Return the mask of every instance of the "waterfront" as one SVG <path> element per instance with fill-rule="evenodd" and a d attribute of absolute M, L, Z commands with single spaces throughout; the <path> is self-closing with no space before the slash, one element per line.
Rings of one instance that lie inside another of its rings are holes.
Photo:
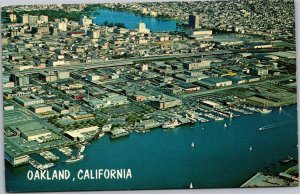
<path fill-rule="evenodd" d="M 215 188 L 238 187 L 259 171 L 265 172 L 267 167 L 273 166 L 267 170 L 272 171 L 283 170 L 277 161 L 289 155 L 298 158 L 297 143 L 297 122 L 296 105 L 284 107 L 282 113 L 275 109 L 272 113 L 265 115 L 259 114 L 247 115 L 229 120 L 202 124 L 198 122 L 195 126 L 186 125 L 170 130 L 156 129 L 146 134 L 134 133 L 127 137 L 114 140 L 110 140 L 107 135 L 103 138 L 95 141 L 88 145 L 85 152 L 86 158 L 78 163 L 67 165 L 60 162 L 56 165 L 55 170 L 66 169 L 76 173 L 79 169 L 97 169 L 101 168 L 114 169 L 132 169 L 132 179 L 122 180 L 89 180 L 72 182 L 72 180 L 64 181 L 30 181 L 26 180 L 26 174 L 29 169 L 34 170 L 31 166 L 13 169 L 7 164 L 6 171 L 6 180 L 7 190 L 14 191 L 52 191 L 85 190 L 152 189 L 185 188 L 192 181 L 195 188 Z M 262 131 L 258 127 L 277 123 L 277 127 Z M 224 128 L 224 122 L 228 124 L 228 128 Z M 195 148 L 190 146 L 194 140 Z M 253 148 L 252 152 L 249 151 L 249 146 Z M 30 189 L 26 186 L 30 184 Z"/>
<path fill-rule="evenodd" d="M 3 24 L 2 40 L 3 48 L 3 90 L 4 144 L 6 168 L 6 189 L 13 192 L 147 189 L 181 189 L 189 187 L 198 188 L 226 188 L 239 187 L 259 172 L 275 176 L 293 166 L 298 158 L 297 124 L 296 46 L 294 32 L 294 11 L 292 3 L 271 2 L 260 11 L 261 3 L 235 2 L 222 1 L 210 3 L 199 2 L 191 3 L 164 3 L 102 4 L 101 8 L 85 5 L 57 5 L 5 7 L 3 11 L 9 20 Z M 94 171 L 98 169 L 113 170 L 127 174 L 125 178 L 109 178 L 80 180 L 77 173 L 87 170 Z M 49 172 L 50 176 L 58 172 L 66 172 L 66 180 L 48 179 L 38 180 Z M 181 27 L 189 30 L 174 33 L 178 21 L 182 22 Z M 283 186 L 292 186 L 288 181 Z M 134 13 L 142 13 L 150 16 L 144 16 Z M 163 17 L 175 19 L 168 20 Z"/>
<path fill-rule="evenodd" d="M 143 22 L 146 24 L 147 28 L 151 30 L 153 32 L 174 31 L 177 29 L 176 26 L 176 21 L 174 20 L 170 20 L 150 17 L 138 15 L 134 13 L 130 12 L 122 11 L 114 11 L 112 10 L 99 8 L 93 15 L 96 15 L 96 18 L 93 19 L 93 22 L 99 25 L 103 25 L 104 22 L 107 21 L 110 23 L 124 23 L 127 29 L 136 29 L 138 28 L 138 24 L 139 22 Z"/>

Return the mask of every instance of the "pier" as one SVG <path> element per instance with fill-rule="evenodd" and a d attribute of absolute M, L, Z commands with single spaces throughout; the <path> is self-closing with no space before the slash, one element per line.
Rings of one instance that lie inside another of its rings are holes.
<path fill-rule="evenodd" d="M 68 147 L 62 147 L 57 149 L 66 156 L 68 157 L 72 155 L 72 149 Z"/>
<path fill-rule="evenodd" d="M 53 152 L 47 151 L 42 151 L 44 152 L 40 152 L 39 155 L 43 157 L 45 160 L 50 161 L 58 161 L 59 159 L 60 158 L 52 153 Z"/>

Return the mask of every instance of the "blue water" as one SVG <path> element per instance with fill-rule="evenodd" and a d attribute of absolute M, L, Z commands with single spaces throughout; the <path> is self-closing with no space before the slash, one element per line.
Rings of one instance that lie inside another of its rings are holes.
<path fill-rule="evenodd" d="M 110 23 L 124 23 L 127 29 L 137 29 L 138 27 L 138 23 L 140 22 L 144 22 L 149 30 L 153 32 L 171 31 L 175 31 L 176 29 L 176 21 L 174 20 L 170 20 L 158 18 L 148 17 L 135 14 L 131 12 L 121 11 L 114 11 L 106 9 L 98 9 L 95 15 L 98 15 L 93 20 L 93 22 L 99 25 L 102 25 L 106 20 Z"/>
<path fill-rule="evenodd" d="M 6 164 L 7 189 L 11 191 L 56 191 L 79 190 L 100 190 L 123 189 L 156 189 L 185 188 L 192 181 L 195 188 L 219 188 L 238 187 L 257 172 L 262 171 L 276 163 L 280 167 L 279 160 L 289 155 L 298 158 L 297 143 L 297 122 L 296 105 L 285 107 L 281 113 L 276 110 L 269 114 L 265 115 L 258 114 L 242 116 L 231 120 L 201 124 L 199 123 L 193 126 L 187 125 L 171 130 L 156 129 L 148 133 L 134 133 L 127 137 L 113 140 L 106 136 L 91 143 L 85 151 L 86 159 L 77 163 L 69 164 L 58 163 L 55 169 L 68 169 L 74 173 L 81 169 L 115 168 L 131 168 L 133 178 L 126 180 L 91 180 L 72 182 L 72 180 L 66 181 L 26 181 L 26 174 L 28 170 L 33 168 L 29 166 L 13 169 Z M 272 124 L 278 124 L 279 127 L 261 131 L 257 128 Z M 195 141 L 195 148 L 191 147 L 191 141 Z M 224 122 L 228 124 L 228 128 L 224 128 Z M 252 152 L 248 151 L 250 147 L 254 148 Z"/>

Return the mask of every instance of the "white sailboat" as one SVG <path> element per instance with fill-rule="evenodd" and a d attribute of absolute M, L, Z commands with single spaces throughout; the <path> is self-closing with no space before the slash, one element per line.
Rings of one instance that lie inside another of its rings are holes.
<path fill-rule="evenodd" d="M 224 124 L 224 128 L 227 128 L 228 127 L 226 123 Z"/>
<path fill-rule="evenodd" d="M 281 106 L 280 105 L 279 111 L 281 112 L 283 110 Z"/>
<path fill-rule="evenodd" d="M 253 150 L 252 145 L 249 149 L 250 152 Z"/>
<path fill-rule="evenodd" d="M 193 189 L 193 186 L 192 181 L 189 186 L 190 189 Z"/>
<path fill-rule="evenodd" d="M 194 142 L 192 142 L 191 147 L 194 148 L 195 146 Z"/>

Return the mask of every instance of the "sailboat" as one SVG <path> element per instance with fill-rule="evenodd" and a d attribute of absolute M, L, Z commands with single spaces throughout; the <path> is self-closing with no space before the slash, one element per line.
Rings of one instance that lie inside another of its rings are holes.
<path fill-rule="evenodd" d="M 281 106 L 280 105 L 279 111 L 281 112 L 283 110 Z"/>
<path fill-rule="evenodd" d="M 191 147 L 194 148 L 195 146 L 194 142 L 192 142 Z"/>
<path fill-rule="evenodd" d="M 250 152 L 253 150 L 252 145 L 249 149 Z"/>
<path fill-rule="evenodd" d="M 224 128 L 227 128 L 228 127 L 226 123 L 224 124 Z"/>
<path fill-rule="evenodd" d="M 190 189 L 193 189 L 193 186 L 192 181 L 189 186 Z"/>
<path fill-rule="evenodd" d="M 227 146 L 229 146 L 229 142 L 227 140 L 226 145 Z"/>

